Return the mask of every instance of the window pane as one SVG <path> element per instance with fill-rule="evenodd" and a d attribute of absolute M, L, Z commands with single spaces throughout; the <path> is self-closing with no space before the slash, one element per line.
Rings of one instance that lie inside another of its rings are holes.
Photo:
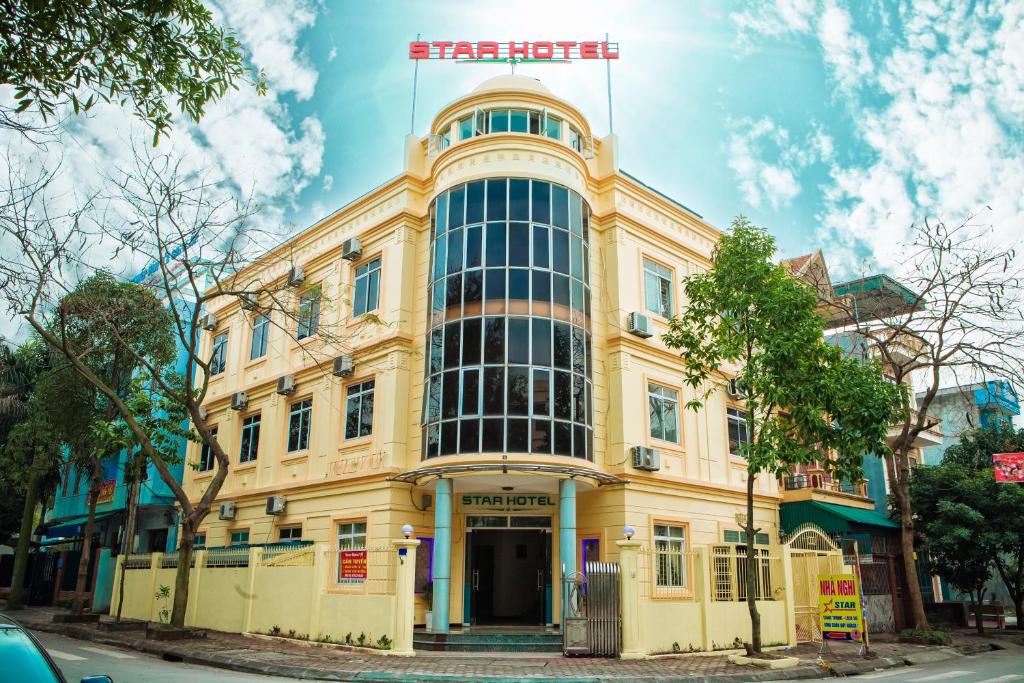
<path fill-rule="evenodd" d="M 524 302 L 529 301 L 529 271 L 525 269 L 517 269 L 509 269 L 509 285 L 508 290 L 510 305 L 513 301 Z M 510 310 L 510 312 L 525 313 L 529 310 L 522 306 L 519 310 Z"/>
<path fill-rule="evenodd" d="M 487 220 L 490 221 L 494 220 L 503 221 L 507 218 L 506 211 L 506 189 L 507 183 L 506 179 L 491 179 L 487 181 Z"/>
<path fill-rule="evenodd" d="M 556 371 L 554 374 L 554 417 L 567 420 L 571 419 L 572 402 L 571 373 Z"/>
<path fill-rule="evenodd" d="M 448 228 L 451 229 L 457 227 L 461 227 L 464 223 L 465 199 L 465 186 L 461 186 L 451 190 L 449 194 L 448 221 Z"/>
<path fill-rule="evenodd" d="M 553 230 L 551 235 L 552 241 L 552 269 L 565 274 L 570 273 L 569 240 L 569 234 L 560 230 Z"/>
<path fill-rule="evenodd" d="M 441 396 L 441 376 L 436 376 L 429 379 L 427 407 L 425 418 L 427 422 L 434 422 L 440 420 Z"/>
<path fill-rule="evenodd" d="M 529 180 L 523 179 L 509 179 L 509 220 L 517 220 L 526 221 L 530 219 L 529 204 Z"/>
<path fill-rule="evenodd" d="M 529 453 L 530 427 L 528 419 L 520 419 L 510 418 L 508 421 L 508 436 L 507 449 L 509 452 L 522 453 Z"/>
<path fill-rule="evenodd" d="M 446 302 L 446 318 L 456 318 L 460 316 L 461 312 L 461 305 L 462 274 L 458 273 L 447 278 Z"/>
<path fill-rule="evenodd" d="M 529 415 L 529 381 L 530 371 L 528 367 L 516 366 L 509 366 L 507 373 L 507 412 L 511 415 Z"/>
<path fill-rule="evenodd" d="M 490 130 L 492 133 L 507 132 L 509 124 L 508 121 L 508 110 L 495 110 L 490 112 Z"/>
<path fill-rule="evenodd" d="M 529 132 L 529 123 L 528 112 L 524 110 L 511 110 L 511 117 L 510 130 L 513 132 L 518 132 L 525 133 Z"/>
<path fill-rule="evenodd" d="M 569 229 L 568 212 L 568 189 L 552 184 L 552 196 L 551 200 L 552 206 L 552 224 L 565 229 Z"/>
<path fill-rule="evenodd" d="M 450 275 L 463 269 L 463 251 L 462 238 L 463 234 L 461 229 L 457 229 L 449 233 L 448 237 L 447 258 L 447 271 Z"/>
<path fill-rule="evenodd" d="M 438 328 L 431 331 L 430 349 L 429 368 L 430 372 L 435 372 L 441 369 L 443 348 L 443 328 Z"/>
<path fill-rule="evenodd" d="M 513 266 L 530 266 L 530 237 L 529 224 L 525 223 L 514 223 L 509 223 L 508 265 Z"/>
<path fill-rule="evenodd" d="M 574 278 L 583 279 L 583 246 L 581 238 L 573 236 L 570 243 L 571 251 L 571 273 Z"/>
<path fill-rule="evenodd" d="M 551 321 L 535 318 L 532 321 L 531 347 L 532 355 L 532 364 L 541 366 L 549 366 L 551 363 Z"/>
<path fill-rule="evenodd" d="M 436 239 L 434 246 L 434 266 L 432 276 L 434 280 L 442 278 L 445 274 L 446 256 L 446 247 L 447 241 L 445 237 L 441 236 Z"/>
<path fill-rule="evenodd" d="M 482 323 L 480 318 L 471 318 L 463 321 L 462 342 L 462 363 L 464 366 L 479 365 L 481 361 L 481 335 Z"/>
<path fill-rule="evenodd" d="M 366 311 L 366 299 L 368 283 L 368 279 L 363 276 L 357 276 L 355 280 L 355 285 L 353 297 L 353 315 L 363 315 Z"/>
<path fill-rule="evenodd" d="M 440 455 L 450 455 L 456 453 L 458 446 L 457 442 L 458 438 L 458 421 L 441 422 L 441 434 Z"/>
<path fill-rule="evenodd" d="M 547 136 L 554 139 L 561 139 L 561 120 L 548 114 L 547 121 Z"/>
<path fill-rule="evenodd" d="M 505 363 L 505 318 L 499 317 L 491 317 L 486 319 L 484 337 L 484 354 L 486 363 Z"/>
<path fill-rule="evenodd" d="M 529 319 L 525 318 L 510 318 L 508 322 L 508 362 L 525 364 L 529 363 L 530 340 L 529 333 Z"/>
<path fill-rule="evenodd" d="M 456 322 L 447 323 L 444 328 L 444 368 L 453 368 L 459 366 L 461 331 L 461 322 L 455 321 Z"/>
<path fill-rule="evenodd" d="M 532 414 L 546 416 L 550 415 L 550 370 L 533 370 L 533 384 L 532 393 L 533 401 Z"/>
<path fill-rule="evenodd" d="M 463 370 L 462 398 L 461 403 L 461 415 L 475 415 L 479 414 L 479 369 Z"/>
<path fill-rule="evenodd" d="M 486 286 L 485 295 L 487 301 L 497 301 L 504 302 L 506 293 L 505 290 L 505 283 L 506 271 L 503 269 L 496 269 L 490 268 L 486 270 Z"/>
<path fill-rule="evenodd" d="M 551 300 L 551 277 L 550 273 L 541 271 L 533 271 L 532 276 L 532 300 L 536 302 L 549 303 Z"/>
<path fill-rule="evenodd" d="M 570 456 L 572 453 L 571 446 L 572 428 L 571 423 L 554 421 L 554 454 L 559 455 Z"/>
<path fill-rule="evenodd" d="M 459 396 L 460 383 L 459 381 L 460 373 L 457 369 L 444 372 L 443 379 L 442 404 L 442 419 L 458 417 L 460 405 Z"/>
<path fill-rule="evenodd" d="M 534 180 L 532 183 L 532 220 L 539 223 L 550 224 L 550 191 L 551 185 L 548 183 Z"/>
<path fill-rule="evenodd" d="M 553 325 L 553 361 L 555 367 L 568 369 L 571 365 L 571 340 L 570 327 L 567 323 L 555 322 Z"/>
<path fill-rule="evenodd" d="M 473 226 L 466 229 L 465 234 L 466 249 L 465 266 L 467 269 L 482 266 L 482 236 L 483 228 L 480 226 Z"/>
<path fill-rule="evenodd" d="M 448 192 L 445 192 L 437 197 L 436 204 L 436 213 L 437 235 L 440 235 L 444 233 L 447 227 L 447 214 Z"/>
<path fill-rule="evenodd" d="M 486 231 L 486 266 L 503 266 L 506 262 L 506 229 L 504 223 L 488 223 Z"/>
<path fill-rule="evenodd" d="M 531 452 L 536 453 L 551 454 L 551 420 L 539 420 L 535 419 L 531 421 L 532 427 L 532 435 Z"/>
<path fill-rule="evenodd" d="M 476 268 L 476 270 L 467 271 L 464 276 L 464 302 L 466 306 L 465 314 L 468 315 L 479 312 L 480 307 L 479 305 L 483 296 L 483 271 Z"/>
<path fill-rule="evenodd" d="M 474 120 L 471 115 L 460 120 L 458 125 L 459 131 L 459 140 L 465 140 L 473 137 L 474 131 Z"/>
<path fill-rule="evenodd" d="M 484 198 L 485 182 L 481 180 L 472 182 L 467 185 L 466 203 L 466 224 L 478 223 L 483 221 L 484 213 Z"/>
<path fill-rule="evenodd" d="M 533 265 L 536 267 L 548 268 L 550 263 L 549 248 L 549 228 L 542 226 L 534 226 L 533 231 Z"/>
<path fill-rule="evenodd" d="M 504 450 L 504 428 L 505 420 L 501 418 L 499 419 L 483 419 L 483 426 L 482 450 L 485 452 L 499 452 Z"/>
<path fill-rule="evenodd" d="M 484 413 L 487 415 L 504 415 L 504 400 L 505 396 L 504 379 L 504 368 L 500 367 L 486 367 L 484 370 Z"/>
<path fill-rule="evenodd" d="M 460 427 L 460 438 L 459 451 L 462 453 L 472 453 L 479 452 L 480 448 L 479 444 L 480 436 L 480 421 L 476 419 L 463 420 L 459 421 Z"/>
<path fill-rule="evenodd" d="M 440 429 L 439 425 L 434 424 L 426 428 L 425 433 L 425 449 L 427 458 L 439 456 Z"/>

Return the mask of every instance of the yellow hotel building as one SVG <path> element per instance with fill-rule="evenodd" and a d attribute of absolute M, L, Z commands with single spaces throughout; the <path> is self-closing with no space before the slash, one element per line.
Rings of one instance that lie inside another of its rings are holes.
<path fill-rule="evenodd" d="M 745 437 L 741 407 L 730 400 L 726 384 L 698 413 L 683 407 L 695 394 L 681 383 L 680 359 L 659 340 L 668 316 L 681 310 L 681 278 L 708 266 L 719 232 L 697 214 L 619 169 L 616 136 L 597 137 L 581 111 L 532 78 L 507 74 L 487 81 L 437 112 L 426 138 L 408 136 L 403 173 L 293 237 L 238 277 L 294 290 L 296 318 L 276 319 L 243 300 L 217 307 L 203 343 L 215 362 L 206 408 L 232 461 L 227 479 L 197 541 L 207 547 L 303 540 L 345 549 L 373 547 L 399 537 L 407 523 L 419 539 L 417 591 L 432 581 L 434 632 L 471 624 L 551 625 L 560 622 L 559 577 L 594 561 L 617 561 L 625 526 L 659 559 L 640 564 L 651 603 L 693 601 L 695 549 L 739 542 L 737 517 L 744 512 L 745 463 L 729 452 Z M 777 547 L 780 492 L 774 478 L 757 482 L 755 507 L 760 543 Z M 185 486 L 197 498 L 212 475 L 208 454 L 191 444 Z M 745 607 L 735 597 L 736 630 L 749 629 Z M 357 590 L 338 567 L 331 590 Z M 427 601 L 416 597 L 415 623 L 426 624 Z"/>

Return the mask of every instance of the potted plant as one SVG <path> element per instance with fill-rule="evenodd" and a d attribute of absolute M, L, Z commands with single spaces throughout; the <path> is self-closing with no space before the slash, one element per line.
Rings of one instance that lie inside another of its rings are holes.
<path fill-rule="evenodd" d="M 424 586 L 423 595 L 427 607 L 426 616 L 426 628 L 427 632 L 432 632 L 433 622 L 432 621 L 433 581 L 428 580 Z"/>

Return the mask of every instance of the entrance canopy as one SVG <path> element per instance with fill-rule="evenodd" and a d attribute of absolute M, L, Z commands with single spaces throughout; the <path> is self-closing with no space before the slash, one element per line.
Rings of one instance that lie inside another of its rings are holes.
<path fill-rule="evenodd" d="M 872 527 L 886 531 L 897 529 L 898 525 L 877 511 L 843 506 L 815 501 L 801 501 L 781 505 L 780 517 L 783 529 L 789 532 L 805 523 L 813 523 L 829 533 L 845 534 L 863 530 L 859 527 Z"/>
<path fill-rule="evenodd" d="M 629 481 L 616 476 L 588 468 L 569 465 L 557 465 L 522 463 L 508 463 L 496 462 L 491 463 L 457 464 L 423 467 L 393 476 L 388 480 L 410 483 L 417 486 L 431 479 L 463 474 L 509 473 L 526 474 L 540 474 L 585 479 L 595 482 L 599 486 L 625 484 Z"/>

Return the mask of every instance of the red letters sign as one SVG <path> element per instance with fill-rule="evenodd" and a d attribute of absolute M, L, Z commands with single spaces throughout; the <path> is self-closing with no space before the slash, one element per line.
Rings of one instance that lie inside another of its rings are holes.
<path fill-rule="evenodd" d="M 116 480 L 112 479 L 101 482 L 97 498 L 97 504 L 107 503 L 113 501 L 116 490 Z"/>
<path fill-rule="evenodd" d="M 501 62 L 546 61 L 568 61 L 574 59 L 619 59 L 618 43 L 603 41 L 514 41 L 505 42 L 485 41 L 474 42 L 466 41 L 414 41 L 410 43 L 409 58 L 416 60 L 435 59 L 461 61 L 497 61 Z"/>
<path fill-rule="evenodd" d="M 339 579 L 343 580 L 362 579 L 367 579 L 367 550 L 340 550 Z"/>
<path fill-rule="evenodd" d="M 1024 482 L 1024 453 L 1004 453 L 1000 454 L 993 454 L 994 475 L 997 482 Z"/>

